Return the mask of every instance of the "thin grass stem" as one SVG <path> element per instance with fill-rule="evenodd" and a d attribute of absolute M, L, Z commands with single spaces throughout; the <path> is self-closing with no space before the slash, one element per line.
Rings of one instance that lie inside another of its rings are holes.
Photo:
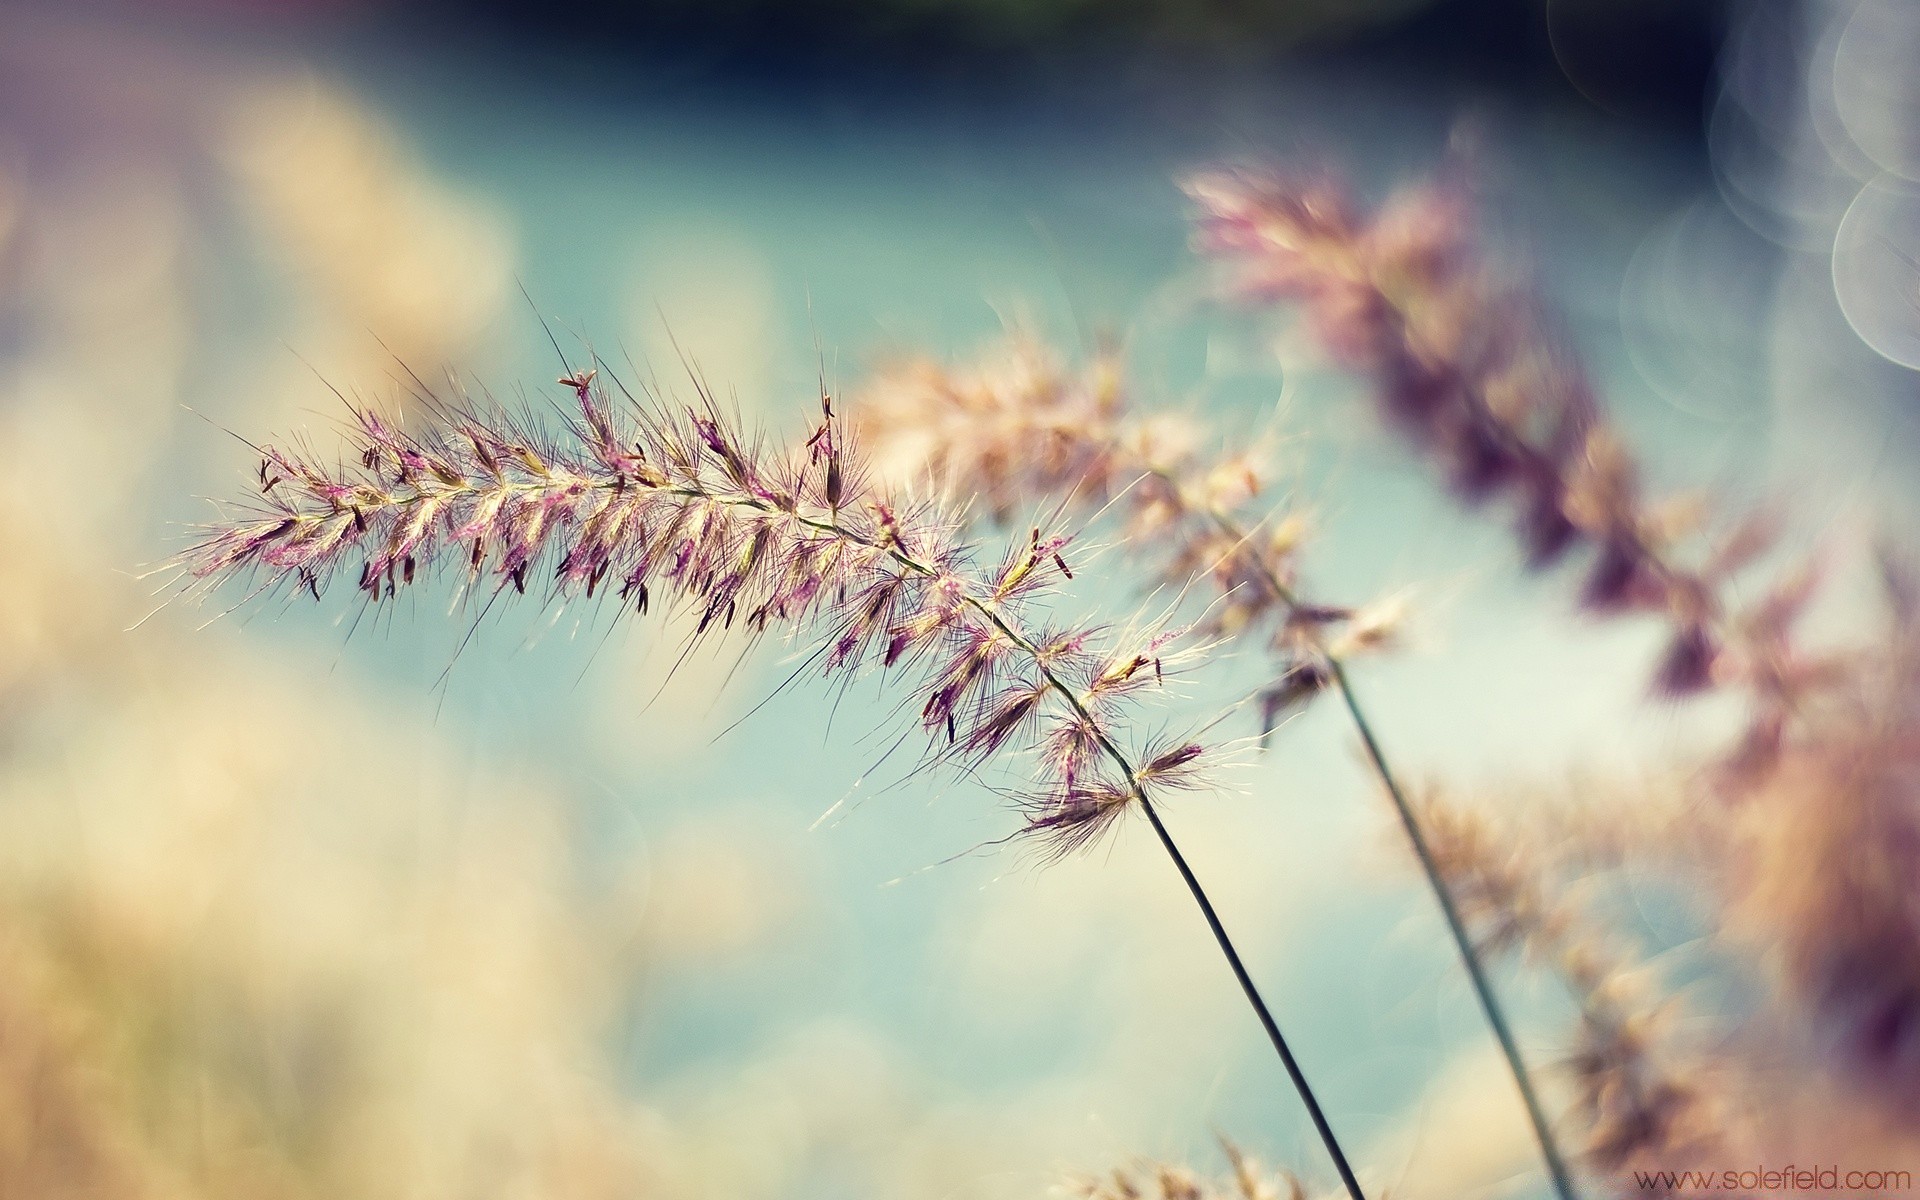
<path fill-rule="evenodd" d="M 1042 679 L 1078 716 L 1096 730 L 1101 749 L 1114 762 L 1202 914 L 1215 941 L 1281 1061 L 1351 1199 L 1367 1199 L 1327 1116 L 1277 1021 L 1246 966 L 1215 907 L 1145 791 L 1131 757 L 1111 740 L 1087 710 L 1075 690 L 1057 676 L 1030 640 L 1005 620 L 994 604 L 971 594 L 963 600 L 1034 661 Z M 936 570 L 900 550 L 896 545 L 885 549 L 903 567 L 929 576 Z M 861 540 L 859 535 L 835 526 L 834 522 L 802 521 L 841 536 Z"/>
<path fill-rule="evenodd" d="M 1561 1200 L 1578 1200 L 1578 1193 L 1508 1021 L 1451 892 L 1434 859 L 1425 834 L 1359 700 L 1341 657 L 1325 646 L 1320 648 L 1345 708 L 1360 738 L 1372 769 L 1387 792 L 1442 913 L 1484 1015 L 1514 1079 L 1554 1187 Z M 1252 556 L 1264 577 L 1287 606 L 1300 604 L 1293 590 L 1258 556 Z M 1208 507 L 1208 515 L 1225 535 L 1238 541 L 1248 536 L 1233 519 L 1216 507 Z"/>
<path fill-rule="evenodd" d="M 1203 914 L 1215 939 L 1287 1072 L 1332 1160 L 1345 1188 L 1353 1200 L 1364 1200 L 1364 1194 L 1329 1122 L 1280 1028 L 1241 959 L 1208 896 L 1165 826 L 1154 805 L 1143 796 L 1142 807 L 1151 825 Z"/>

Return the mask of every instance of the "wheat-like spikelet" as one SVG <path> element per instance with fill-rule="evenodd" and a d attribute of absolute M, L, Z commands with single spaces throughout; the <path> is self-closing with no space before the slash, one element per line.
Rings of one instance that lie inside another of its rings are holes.
<path fill-rule="evenodd" d="M 848 448 L 829 401 L 810 439 L 791 452 L 777 452 L 735 430 L 710 397 L 679 409 L 643 402 L 617 407 L 590 370 L 561 380 L 575 392 L 576 410 L 556 435 L 502 410 L 433 402 L 425 429 L 404 431 L 369 410 L 356 413 L 350 465 L 333 468 L 308 455 L 266 447 L 259 468 L 262 512 L 215 527 L 184 559 L 197 580 L 254 574 L 260 588 L 291 585 L 318 598 L 330 580 L 349 570 L 369 603 L 389 598 L 424 574 L 451 566 L 474 587 L 523 593 L 546 575 L 559 595 L 613 593 L 643 613 L 658 594 L 696 613 L 696 637 L 740 624 L 756 634 L 774 627 L 811 635 L 821 669 L 836 673 L 915 666 L 919 718 L 941 758 L 977 765 L 1012 747 L 1038 750 L 1021 802 L 1030 815 L 1026 830 L 1065 852 L 1094 839 L 1133 804 L 1194 783 L 1207 751 L 1182 739 L 1124 750 L 1129 702 L 1175 667 L 1177 631 L 1149 630 L 1121 643 L 1086 628 L 1030 627 L 1028 614 L 1071 572 L 1064 556 L 1070 539 L 1033 528 L 993 566 L 982 567 L 937 509 L 899 507 L 874 488 Z"/>
<path fill-rule="evenodd" d="M 1753 604 L 1735 605 L 1727 587 L 1772 547 L 1777 533 L 1769 513 L 1751 513 L 1709 539 L 1690 560 L 1682 543 L 1698 521 L 1693 505 L 1655 503 L 1644 494 L 1639 463 L 1609 424 L 1586 376 L 1529 291 L 1489 264 L 1477 241 L 1464 188 L 1446 181 L 1410 188 L 1374 213 L 1365 212 L 1330 178 L 1223 170 L 1195 177 L 1184 184 L 1196 207 L 1197 245 L 1229 268 L 1235 290 L 1249 302 L 1299 304 L 1323 346 L 1338 363 L 1366 376 L 1389 423 L 1438 465 L 1454 488 L 1470 502 L 1505 496 L 1520 510 L 1519 532 L 1532 566 L 1545 567 L 1580 547 L 1589 555 L 1582 601 L 1595 611 L 1655 613 L 1670 625 L 1669 643 L 1653 676 L 1657 693 L 1683 697 L 1713 687 L 1740 687 L 1750 697 L 1751 724 L 1725 762 L 1726 776 L 1741 783 L 1763 773 L 1778 753 L 1785 726 L 1805 696 L 1832 681 L 1834 663 L 1801 652 L 1791 635 L 1817 578 L 1810 568 L 1784 575 Z"/>

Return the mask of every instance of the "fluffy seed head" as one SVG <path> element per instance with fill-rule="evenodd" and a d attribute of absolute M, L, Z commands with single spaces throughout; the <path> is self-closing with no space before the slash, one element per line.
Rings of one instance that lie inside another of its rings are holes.
<path fill-rule="evenodd" d="M 271 447 L 262 451 L 258 497 L 240 514 L 213 527 L 181 560 L 191 584 L 207 587 L 235 577 L 318 599 L 338 576 L 348 577 L 367 603 L 381 603 L 437 572 L 461 576 L 469 589 L 495 596 L 544 588 L 553 598 L 612 596 L 641 613 L 662 599 L 692 613 L 698 638 L 740 626 L 753 636 L 775 628 L 814 644 L 822 669 L 845 676 L 867 669 L 905 674 L 936 758 L 971 762 L 1028 750 L 1022 796 L 1031 832 L 1061 851 L 1086 844 L 1152 791 L 1191 784 L 1200 748 L 1139 756 L 1126 748 L 1127 703 L 1161 679 L 1173 633 L 1108 646 L 1084 629 L 1028 635 L 1024 613 L 1070 577 L 1070 538 L 1034 526 L 987 570 L 938 508 L 903 504 L 875 487 L 849 449 L 829 399 L 811 436 L 788 452 L 771 447 L 729 421 L 703 389 L 698 404 L 615 403 L 596 369 L 563 376 L 574 403 L 556 429 L 486 404 L 425 401 L 420 423 L 401 427 L 370 411 L 355 412 L 342 465 Z"/>

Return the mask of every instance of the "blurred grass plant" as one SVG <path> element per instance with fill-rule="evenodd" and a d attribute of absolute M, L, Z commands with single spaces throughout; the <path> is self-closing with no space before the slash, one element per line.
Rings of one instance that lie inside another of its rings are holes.
<path fill-rule="evenodd" d="M 1664 702 L 1716 692 L 1740 698 L 1746 719 L 1695 779 L 1682 825 L 1728 865 L 1712 892 L 1729 951 L 1757 944 L 1776 965 L 1775 1002 L 1818 1048 L 1826 1070 L 1860 1088 L 1886 1118 L 1910 1104 L 1920 1048 L 1920 921 L 1905 890 L 1889 886 L 1920 863 L 1920 776 L 1912 772 L 1914 632 L 1920 592 L 1898 553 L 1877 552 L 1885 632 L 1838 648 L 1817 646 L 1803 628 L 1824 572 L 1813 556 L 1778 569 L 1748 598 L 1761 563 L 1781 558 L 1782 513 L 1759 509 L 1708 529 L 1698 499 L 1649 499 L 1639 464 L 1537 296 L 1479 244 L 1468 189 L 1457 174 L 1405 190 L 1371 213 L 1329 177 L 1234 169 L 1191 179 L 1199 250 L 1219 261 L 1229 290 L 1243 302 L 1299 309 L 1330 359 L 1368 380 L 1378 412 L 1468 506 L 1510 500 L 1528 567 L 1542 571 L 1577 551 L 1587 555 L 1581 603 L 1594 613 L 1651 615 L 1670 630 L 1650 688 Z M 1578 1084 L 1587 1163 L 1614 1187 L 1625 1187 L 1634 1168 L 1727 1162 L 1726 1147 L 1745 1145 L 1779 1098 L 1758 1094 L 1755 1072 L 1773 1053 L 1756 1045 L 1722 1051 L 1715 1069 L 1661 1067 L 1651 1055 L 1663 1002 L 1631 996 L 1630 974 L 1541 877 L 1517 868 L 1545 856 L 1457 811 L 1426 806 L 1426 823 L 1437 830 L 1431 859 L 1485 940 L 1519 944 L 1557 968 L 1578 998 L 1581 1043 L 1570 1064 Z M 1737 1118 L 1704 1081 L 1732 1071 L 1748 1073 Z M 1878 1142 L 1880 1153 L 1912 1153 L 1898 1136 Z"/>

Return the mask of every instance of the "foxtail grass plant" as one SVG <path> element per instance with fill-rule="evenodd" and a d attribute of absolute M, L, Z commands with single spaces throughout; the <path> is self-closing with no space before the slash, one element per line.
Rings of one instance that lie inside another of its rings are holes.
<path fill-rule="evenodd" d="M 1157 625 L 1119 637 L 1041 621 L 1037 607 L 1071 576 L 1069 536 L 1033 527 L 996 558 L 985 558 L 939 505 L 903 505 L 872 480 L 827 396 L 809 438 L 785 448 L 742 432 L 697 378 L 694 404 L 608 391 L 599 363 L 561 378 L 573 401 L 556 428 L 488 403 L 421 397 L 422 422 L 405 428 L 370 410 L 355 411 L 344 466 L 277 446 L 260 448 L 257 499 L 211 529 L 182 559 L 188 577 L 202 587 L 244 576 L 255 595 L 278 590 L 318 598 L 346 578 L 366 604 L 380 604 L 435 573 L 458 574 L 486 604 L 546 588 L 558 596 L 608 597 L 641 613 L 660 602 L 691 612 L 696 639 L 731 629 L 793 635 L 822 673 L 845 679 L 875 669 L 910 691 L 934 761 L 968 769 L 1017 755 L 1022 835 L 1056 857 L 1090 845 L 1130 811 L 1143 816 L 1186 886 L 1296 1090 L 1348 1194 L 1363 1200 L 1361 1188 L 1322 1107 L 1210 899 L 1162 820 L 1160 807 L 1174 792 L 1199 786 L 1215 751 L 1198 740 L 1134 740 L 1136 703 L 1196 654 L 1184 631 Z"/>

